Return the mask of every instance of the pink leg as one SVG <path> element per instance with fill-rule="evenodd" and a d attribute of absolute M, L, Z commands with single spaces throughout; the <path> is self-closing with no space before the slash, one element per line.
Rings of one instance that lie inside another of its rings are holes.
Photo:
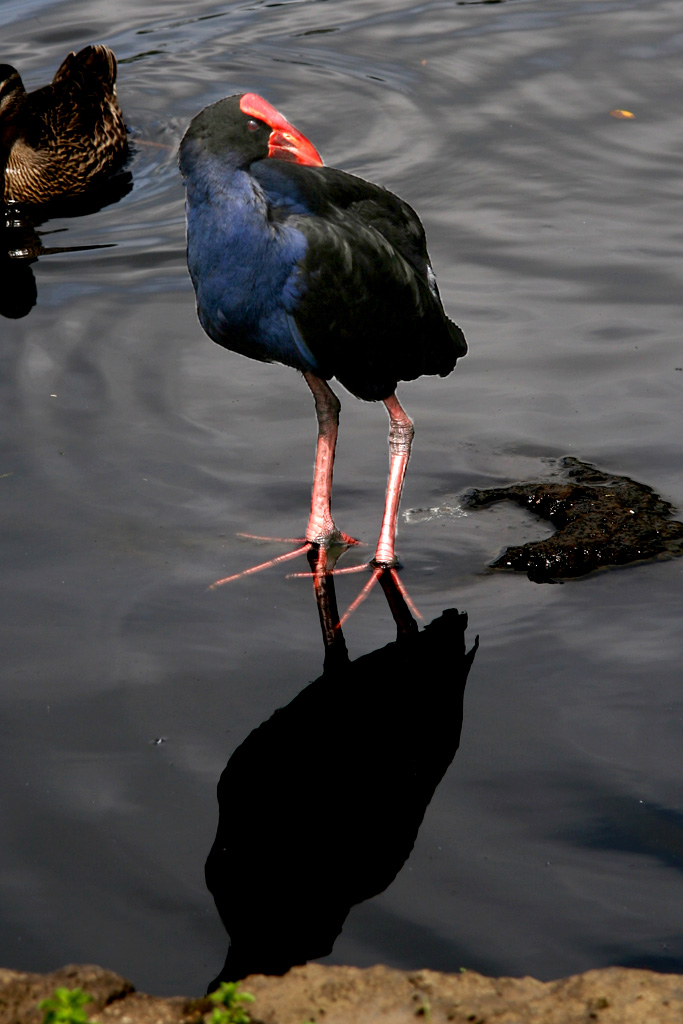
<path fill-rule="evenodd" d="M 399 580 L 395 552 L 396 525 L 402 489 L 410 454 L 414 430 L 413 425 L 394 394 L 384 401 L 390 418 L 390 466 L 382 526 L 374 558 L 370 565 L 372 569 L 371 577 L 338 623 L 340 627 L 366 598 L 379 580 L 386 591 L 388 587 L 416 618 L 422 618 Z M 327 555 L 330 542 L 341 540 L 343 544 L 358 543 L 335 530 L 330 510 L 330 495 L 332 479 L 332 465 L 337 434 L 339 403 L 325 383 L 316 377 L 306 374 L 306 379 L 315 397 L 319 426 L 319 434 L 311 513 L 306 538 L 312 544 L 320 544 L 315 564 L 309 554 L 317 593 L 328 573 L 342 574 L 366 569 L 367 565 L 357 566 L 348 570 L 335 568 L 337 553 L 332 551 L 332 562 Z M 333 534 L 314 536 L 317 523 L 327 521 Z"/>
<path fill-rule="evenodd" d="M 318 437 L 310 514 L 303 546 L 240 572 L 216 581 L 208 589 L 212 589 L 292 559 L 303 553 L 313 554 L 314 581 L 317 585 L 324 574 L 333 571 L 337 558 L 350 546 L 360 542 L 336 529 L 331 512 L 331 494 L 333 470 L 339 418 L 340 402 L 325 381 L 310 373 L 303 373 L 304 377 L 314 397 L 318 424 Z M 310 574 L 304 573 L 295 576 L 306 576 Z"/>
<path fill-rule="evenodd" d="M 302 374 L 314 396 L 318 428 L 318 436 L 310 515 L 305 535 L 306 540 L 310 543 L 323 544 L 337 533 L 331 512 L 331 494 L 333 470 L 339 418 L 340 402 L 334 393 L 325 381 L 310 373 Z"/>
<path fill-rule="evenodd" d="M 390 466 L 383 520 L 373 564 L 380 568 L 396 566 L 395 545 L 397 518 L 405 474 L 409 459 L 414 431 L 413 423 L 402 408 L 394 393 L 384 401 L 390 417 L 389 445 L 390 449 Z"/>

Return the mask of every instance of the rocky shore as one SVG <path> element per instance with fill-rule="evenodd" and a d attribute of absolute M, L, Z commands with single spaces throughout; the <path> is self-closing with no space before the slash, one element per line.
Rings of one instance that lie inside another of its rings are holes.
<path fill-rule="evenodd" d="M 293 969 L 283 977 L 250 976 L 241 985 L 256 998 L 247 1008 L 253 1024 L 374 1024 L 407 1024 L 421 1019 L 434 1024 L 619 1024 L 680 1024 L 683 1019 L 683 976 L 616 967 L 589 971 L 583 974 L 546 983 L 530 978 L 489 978 L 467 970 L 454 976 L 427 970 L 400 971 L 381 966 L 365 969 L 311 964 Z M 43 1014 L 37 1003 L 53 994 L 57 987 L 81 988 L 93 998 L 85 1007 L 91 1021 L 110 1024 L 208 1024 L 214 1007 L 207 998 L 163 998 L 139 993 L 123 978 L 98 966 L 74 965 L 43 975 L 0 969 L 0 1024 L 42 1024 Z"/>

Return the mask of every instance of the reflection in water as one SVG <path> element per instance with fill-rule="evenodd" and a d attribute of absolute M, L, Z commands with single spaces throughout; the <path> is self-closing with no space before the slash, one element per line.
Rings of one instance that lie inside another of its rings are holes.
<path fill-rule="evenodd" d="M 38 232 L 36 227 L 50 217 L 67 217 L 84 216 L 117 202 L 132 190 L 133 182 L 130 171 L 121 171 L 89 192 L 87 196 L 61 201 L 41 208 L 39 218 L 35 217 L 38 210 L 10 201 L 5 204 L 0 223 L 0 315 L 10 319 L 18 319 L 27 315 L 37 302 L 37 287 L 31 266 L 40 256 L 112 247 L 108 245 L 45 247 L 41 239 L 49 232 Z"/>
<path fill-rule="evenodd" d="M 6 318 L 18 319 L 26 315 L 35 305 L 37 298 L 37 287 L 31 266 L 44 251 L 38 235 L 30 224 L 24 221 L 15 205 L 11 203 L 5 210 L 0 237 L 0 314 Z"/>
<path fill-rule="evenodd" d="M 231 757 L 218 783 L 219 819 L 217 835 L 206 864 L 206 880 L 231 940 L 225 965 L 209 990 L 224 980 L 237 980 L 251 973 L 282 974 L 294 965 L 329 954 L 352 906 L 385 890 L 410 854 L 426 809 L 460 742 L 464 687 L 479 641 L 466 653 L 464 634 L 468 617 L 450 608 L 420 632 L 389 572 L 380 579 L 397 626 L 397 640 L 351 662 L 342 633 L 332 625 L 339 621 L 332 575 L 317 581 L 316 593 L 326 650 L 323 674 L 248 736 Z"/>

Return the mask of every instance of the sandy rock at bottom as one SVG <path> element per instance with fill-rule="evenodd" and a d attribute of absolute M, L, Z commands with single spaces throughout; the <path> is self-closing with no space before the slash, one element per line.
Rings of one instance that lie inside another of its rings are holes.
<path fill-rule="evenodd" d="M 247 1008 L 254 1024 L 373 1024 L 403 1024 L 422 1020 L 431 1024 L 588 1024 L 681 1024 L 683 1020 L 683 977 L 618 967 L 594 970 L 561 980 L 544 983 L 531 978 L 488 978 L 468 970 L 453 976 L 426 970 L 407 972 L 381 966 L 365 969 L 312 964 L 292 969 L 285 977 L 251 976 L 241 985 L 256 998 Z M 86 1008 L 92 1021 L 111 1024 L 207 1024 L 213 1008 L 207 998 L 162 998 L 135 992 L 131 984 L 114 973 L 95 966 L 67 966 L 50 974 L 40 975 L 0 969 L 0 1024 L 41 1024 L 43 1015 L 36 1004 L 60 987 L 80 987 L 94 996 Z"/>
<path fill-rule="evenodd" d="M 490 978 L 468 971 L 451 976 L 427 970 L 404 972 L 380 966 L 363 970 L 352 968 L 325 968 L 317 964 L 295 969 L 281 980 L 256 976 L 244 981 L 244 988 L 256 996 L 251 1018 L 263 1024 L 302 1024 L 306 1021 L 329 1024 L 348 1024 L 352 1022 L 398 1024 L 423 1019 L 434 1024 L 450 1021 L 471 1024 L 569 1024 L 598 1021 L 602 1024 L 626 1024 L 683 1022 L 683 977 L 621 968 L 597 970 L 559 981 L 543 983 L 531 978 Z"/>

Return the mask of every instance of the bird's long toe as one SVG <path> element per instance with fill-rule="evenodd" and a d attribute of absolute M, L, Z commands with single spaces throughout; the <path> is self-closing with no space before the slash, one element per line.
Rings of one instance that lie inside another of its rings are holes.
<path fill-rule="evenodd" d="M 342 626 L 367 598 L 375 585 L 379 582 L 385 591 L 387 582 L 400 596 L 414 617 L 421 620 L 423 617 L 412 600 L 407 590 L 401 581 L 396 567 L 385 567 L 375 566 L 371 562 L 372 575 L 341 617 L 339 625 Z"/>
<path fill-rule="evenodd" d="M 242 533 L 237 535 L 247 539 L 261 541 L 271 541 L 279 543 L 292 543 L 300 545 L 293 550 L 286 552 L 231 575 L 215 580 L 207 589 L 212 590 L 259 572 L 263 571 L 297 558 L 302 555 L 307 555 L 313 568 L 313 572 L 293 573 L 288 575 L 295 578 L 334 572 L 337 559 L 350 547 L 360 545 L 360 541 L 334 528 L 330 533 L 313 541 L 302 538 L 278 538 Z"/>

